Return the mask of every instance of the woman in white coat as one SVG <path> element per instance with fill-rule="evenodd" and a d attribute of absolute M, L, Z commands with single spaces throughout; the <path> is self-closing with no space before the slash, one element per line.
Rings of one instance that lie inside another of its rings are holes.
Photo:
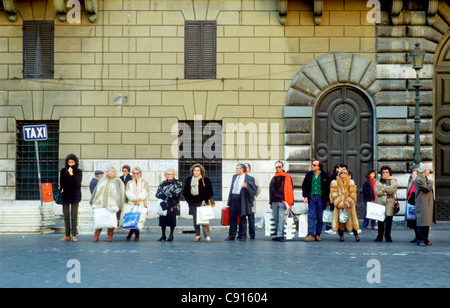
<path fill-rule="evenodd" d="M 107 176 L 101 178 L 97 184 L 91 196 L 90 203 L 93 208 L 104 208 L 108 209 L 111 213 L 116 213 L 120 210 L 124 203 L 124 184 L 119 178 L 115 169 L 114 168 L 110 168 L 107 173 Z M 93 241 L 97 242 L 101 233 L 102 229 L 96 229 L 94 235 Z M 108 241 L 111 243 L 114 231 L 114 228 L 108 228 Z"/>
<path fill-rule="evenodd" d="M 128 212 L 134 211 L 138 210 L 141 214 L 139 220 L 137 229 L 131 229 L 126 239 L 128 241 L 130 240 L 133 234 L 135 234 L 135 237 L 134 241 L 139 241 L 140 230 L 143 226 L 145 222 L 147 214 L 147 202 L 146 200 L 148 196 L 149 190 L 148 182 L 142 178 L 142 171 L 139 167 L 135 167 L 132 172 L 133 178 L 132 180 L 128 181 L 125 191 L 126 199 L 127 197 L 128 202 L 124 208 L 121 215 L 121 224 L 122 226 L 124 215 Z M 136 206 L 138 207 L 136 210 Z"/>

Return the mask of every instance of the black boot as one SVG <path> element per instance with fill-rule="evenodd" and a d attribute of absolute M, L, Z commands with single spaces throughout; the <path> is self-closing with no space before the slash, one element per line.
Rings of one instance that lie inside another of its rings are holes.
<path fill-rule="evenodd" d="M 157 240 L 160 241 L 166 241 L 166 237 L 165 233 L 166 229 L 165 227 L 161 227 L 162 235 L 160 239 Z"/>
<path fill-rule="evenodd" d="M 174 227 L 170 227 L 170 234 L 167 240 L 168 241 L 173 241 L 174 237 L 173 236 L 174 231 Z"/>

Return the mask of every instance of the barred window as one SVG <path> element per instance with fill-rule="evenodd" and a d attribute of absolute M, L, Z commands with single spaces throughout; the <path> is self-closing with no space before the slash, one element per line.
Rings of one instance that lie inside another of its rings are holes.
<path fill-rule="evenodd" d="M 29 141 L 24 141 L 23 132 L 23 126 L 32 125 L 47 124 L 48 139 L 44 141 L 38 141 L 39 157 L 39 162 L 40 166 L 42 183 L 52 183 L 54 190 L 58 185 L 58 180 L 59 134 L 59 121 L 17 121 L 17 128 L 16 174 L 16 200 L 40 200 L 39 193 L 39 184 L 38 180 L 35 147 L 35 142 Z"/>
<path fill-rule="evenodd" d="M 186 180 L 190 175 L 190 169 L 194 164 L 199 163 L 205 168 L 206 176 L 211 180 L 214 193 L 214 199 L 219 201 L 222 200 L 222 121 L 181 121 L 178 123 L 179 135 L 179 151 L 178 162 L 179 178 L 184 184 Z"/>

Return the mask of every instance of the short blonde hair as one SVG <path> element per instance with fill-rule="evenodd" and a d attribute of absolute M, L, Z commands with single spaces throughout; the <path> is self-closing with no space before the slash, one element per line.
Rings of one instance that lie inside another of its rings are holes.
<path fill-rule="evenodd" d="M 176 175 L 176 173 L 174 169 L 173 168 L 169 168 L 165 171 L 164 176 L 165 174 L 165 177 L 168 172 L 172 172 L 174 174 L 174 178 Z"/>

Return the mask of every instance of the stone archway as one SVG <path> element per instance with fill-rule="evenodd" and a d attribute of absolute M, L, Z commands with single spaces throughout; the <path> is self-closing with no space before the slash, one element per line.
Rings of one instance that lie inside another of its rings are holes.
<path fill-rule="evenodd" d="M 434 152 L 436 204 L 437 216 L 437 220 L 449 220 L 450 192 L 450 30 L 442 39 L 436 51 L 435 58 L 434 87 L 434 123 L 436 128 L 434 134 Z"/>
<path fill-rule="evenodd" d="M 312 157 L 312 144 L 314 144 L 313 132 L 314 134 L 313 121 L 314 113 L 313 109 L 322 96 L 334 87 L 341 86 L 350 86 L 357 89 L 367 96 L 371 102 L 374 110 L 373 95 L 380 90 L 376 80 L 376 63 L 365 57 L 360 55 L 344 53 L 324 55 L 312 61 L 303 67 L 295 76 L 287 93 L 284 110 L 285 126 L 285 159 L 290 162 L 290 170 L 294 172 L 298 171 L 303 172 L 305 168 L 305 163 L 309 164 Z"/>

